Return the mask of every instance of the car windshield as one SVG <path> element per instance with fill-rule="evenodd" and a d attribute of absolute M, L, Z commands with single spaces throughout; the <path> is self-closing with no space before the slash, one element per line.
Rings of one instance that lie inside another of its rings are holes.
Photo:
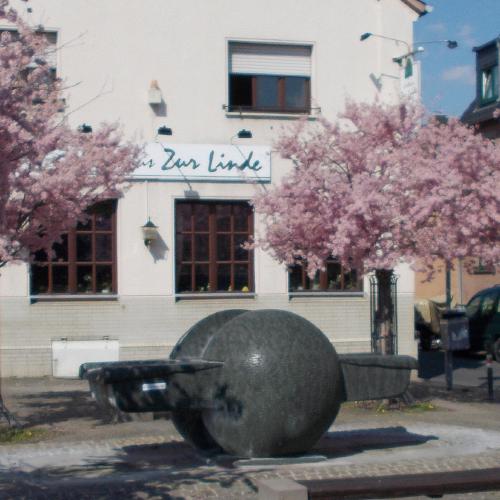
<path fill-rule="evenodd" d="M 470 318 L 474 317 L 477 313 L 478 312 L 481 300 L 481 296 L 477 296 L 472 298 L 469 302 L 466 307 L 466 313 L 469 318 Z"/>
<path fill-rule="evenodd" d="M 484 294 L 481 306 L 481 316 L 486 317 L 486 316 L 490 316 L 492 314 L 495 307 L 496 299 L 497 298 L 496 293 L 490 293 L 485 295 Z"/>

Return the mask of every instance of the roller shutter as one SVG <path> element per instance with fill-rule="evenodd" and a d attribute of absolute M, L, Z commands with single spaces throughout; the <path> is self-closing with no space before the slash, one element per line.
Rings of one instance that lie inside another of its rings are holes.
<path fill-rule="evenodd" d="M 311 46 L 278 44 L 263 44 L 234 42 L 229 44 L 229 70 L 231 74 L 262 75 L 296 76 L 311 77 Z"/>

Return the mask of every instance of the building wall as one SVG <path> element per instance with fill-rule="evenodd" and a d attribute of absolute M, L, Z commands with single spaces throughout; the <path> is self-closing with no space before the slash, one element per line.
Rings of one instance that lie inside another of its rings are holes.
<path fill-rule="evenodd" d="M 491 274 L 474 274 L 464 262 L 454 261 L 454 267 L 451 271 L 451 291 L 453 304 L 467 304 L 474 294 L 481 290 L 495 285 L 499 283 L 498 269 L 494 270 Z M 436 273 L 432 280 L 428 281 L 423 273 L 417 273 L 415 279 L 415 294 L 416 300 L 425 299 L 440 298 L 444 301 L 446 290 L 446 282 L 444 265 L 438 262 L 435 267 Z"/>
<path fill-rule="evenodd" d="M 173 128 L 176 143 L 226 143 L 243 124 L 251 123 L 256 142 L 268 142 L 274 138 L 277 128 L 288 120 L 240 118 L 239 114 L 229 118 L 221 106 L 227 103 L 227 40 L 244 40 L 313 43 L 313 72 L 312 83 L 313 105 L 320 106 L 322 115 L 332 118 L 341 110 L 347 95 L 359 100 L 372 100 L 378 91 L 368 75 L 382 76 L 382 98 L 391 100 L 397 97 L 399 68 L 391 58 L 406 53 L 407 46 L 374 37 L 360 43 L 359 36 L 365 32 L 380 33 L 412 42 L 412 21 L 416 20 L 416 14 L 399 0 L 313 0 L 291 3 L 284 0 L 255 0 L 251 5 L 241 0 L 187 0 L 182 2 L 151 0 L 124 3 L 118 0 L 99 1 L 95 0 L 30 0 L 33 11 L 29 16 L 31 22 L 58 31 L 60 49 L 57 58 L 58 73 L 72 86 L 68 91 L 68 103 L 71 110 L 84 106 L 69 117 L 74 124 L 121 120 L 128 135 L 146 141 L 154 139 L 156 129 L 166 121 Z M 156 116 L 145 101 L 151 80 L 158 80 L 166 105 L 166 116 Z M 16 3 L 25 10 L 25 3 L 20 1 Z"/>
<path fill-rule="evenodd" d="M 290 4 L 289 0 L 255 0 L 251 5 L 238 0 L 199 1 L 147 0 L 136 2 L 81 0 L 30 0 L 33 13 L 28 15 L 29 23 L 58 31 L 58 72 L 66 81 L 71 125 L 120 120 L 128 137 L 140 142 L 155 141 L 157 127 L 167 124 L 174 131 L 169 143 L 270 145 L 292 116 L 229 114 L 222 107 L 228 103 L 227 74 L 228 40 L 241 40 L 312 43 L 312 104 L 315 108 L 310 120 L 322 115 L 332 119 L 342 108 L 346 97 L 370 102 L 378 93 L 383 100 L 395 100 L 399 91 L 399 68 L 391 59 L 406 52 L 406 45 L 373 38 L 359 42 L 360 33 L 371 31 L 411 42 L 416 14 L 399 0 L 313 0 Z M 245 183 L 222 183 L 134 181 L 118 206 L 118 297 L 112 300 L 32 300 L 29 295 L 29 272 L 25 264 L 9 265 L 0 275 L 0 298 L 1 369 L 3 376 L 35 376 L 52 374 L 51 341 L 62 338 L 77 339 L 109 337 L 120 341 L 120 359 L 165 357 L 183 333 L 198 320 L 215 311 L 231 308 L 278 308 L 293 311 L 312 321 L 329 336 L 339 351 L 366 351 L 370 349 L 370 316 L 367 278 L 361 296 L 289 297 L 286 269 L 259 248 L 255 252 L 255 296 L 244 298 L 221 298 L 177 299 L 174 293 L 174 200 L 183 199 L 187 188 L 198 192 L 200 199 L 250 199 L 260 187 Z M 414 274 L 405 266 L 400 267 L 398 306 L 400 353 L 415 354 L 416 346 L 413 337 Z M 162 244 L 148 249 L 143 242 L 140 229 L 147 217 L 146 203 L 152 220 L 158 225 Z M 147 92 L 152 80 L 158 80 L 166 108 L 156 111 L 147 104 Z M 272 153 L 272 183 L 277 183 L 292 166 Z M 241 128 L 251 129 L 254 138 L 248 140 L 233 139 Z M 382 87 L 378 91 L 370 75 L 381 78 Z M 256 216 L 256 232 L 263 228 Z"/>
<path fill-rule="evenodd" d="M 483 136 L 498 142 L 500 139 L 500 122 L 497 120 L 492 120 L 479 124 L 479 130 Z"/>
<path fill-rule="evenodd" d="M 303 297 L 289 299 L 287 293 L 277 294 L 263 294 L 253 299 L 188 299 L 176 301 L 173 297 L 149 296 L 121 296 L 117 301 L 61 301 L 30 303 L 28 298 L 3 297 L 0 303 L 0 310 L 2 329 L 2 353 L 1 364 L 3 376 L 39 376 L 52 374 L 52 361 L 51 342 L 62 338 L 79 340 L 104 338 L 118 339 L 120 343 L 120 359 L 124 360 L 166 357 L 179 338 L 197 321 L 214 312 L 230 308 L 240 308 L 252 310 L 262 308 L 274 308 L 287 310 L 300 315 L 311 321 L 329 337 L 339 352 L 370 352 L 369 315 L 369 302 L 367 294 L 362 297 Z M 413 293 L 401 293 L 398 297 L 399 352 L 415 355 L 417 350 L 413 340 Z"/>
<path fill-rule="evenodd" d="M 469 265 L 472 259 L 467 259 L 461 262 L 456 260 L 451 271 L 451 284 L 452 304 L 465 304 L 479 291 L 500 283 L 499 273 L 500 268 L 492 269 L 490 273 L 474 273 Z M 481 106 L 480 85 L 477 85 L 475 99 L 464 113 L 462 120 L 468 125 L 477 127 L 477 131 L 486 138 L 493 140 L 499 144 L 500 136 L 500 120 L 492 119 L 493 111 L 499 107 L 498 103 L 492 103 Z M 440 298 L 444 300 L 446 292 L 446 280 L 443 262 L 437 261 L 435 265 L 436 275 L 429 281 L 424 273 L 417 273 L 415 280 L 416 285 L 415 292 L 416 300 L 425 299 Z M 480 58 L 483 57 L 482 51 L 475 51 L 476 71 L 480 72 Z M 499 49 L 488 44 L 487 51 L 491 55 L 491 51 Z M 476 260 L 473 264 L 477 264 Z"/>

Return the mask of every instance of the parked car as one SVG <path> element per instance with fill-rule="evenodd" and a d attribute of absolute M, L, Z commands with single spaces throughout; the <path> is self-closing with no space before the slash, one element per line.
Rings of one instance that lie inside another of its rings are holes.
<path fill-rule="evenodd" d="M 469 327 L 471 350 L 478 351 L 485 350 L 491 353 L 499 363 L 500 361 L 500 285 L 496 285 L 490 288 L 482 290 L 475 294 L 470 300 L 466 306 L 466 313 L 469 320 Z"/>
<path fill-rule="evenodd" d="M 469 321 L 470 351 L 489 351 L 500 363 L 500 284 L 493 287 L 482 290 L 475 294 L 464 308 Z M 441 347 L 440 322 L 441 317 L 446 308 L 444 300 L 437 298 L 433 300 L 425 299 L 415 303 L 415 328 L 422 350 L 438 349 Z"/>

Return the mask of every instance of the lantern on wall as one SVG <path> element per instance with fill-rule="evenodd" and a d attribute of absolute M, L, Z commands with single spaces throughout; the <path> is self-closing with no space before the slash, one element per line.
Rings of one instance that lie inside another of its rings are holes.
<path fill-rule="evenodd" d="M 148 247 L 159 237 L 158 228 L 151 220 L 149 217 L 148 221 L 141 227 L 143 236 L 144 244 Z"/>

